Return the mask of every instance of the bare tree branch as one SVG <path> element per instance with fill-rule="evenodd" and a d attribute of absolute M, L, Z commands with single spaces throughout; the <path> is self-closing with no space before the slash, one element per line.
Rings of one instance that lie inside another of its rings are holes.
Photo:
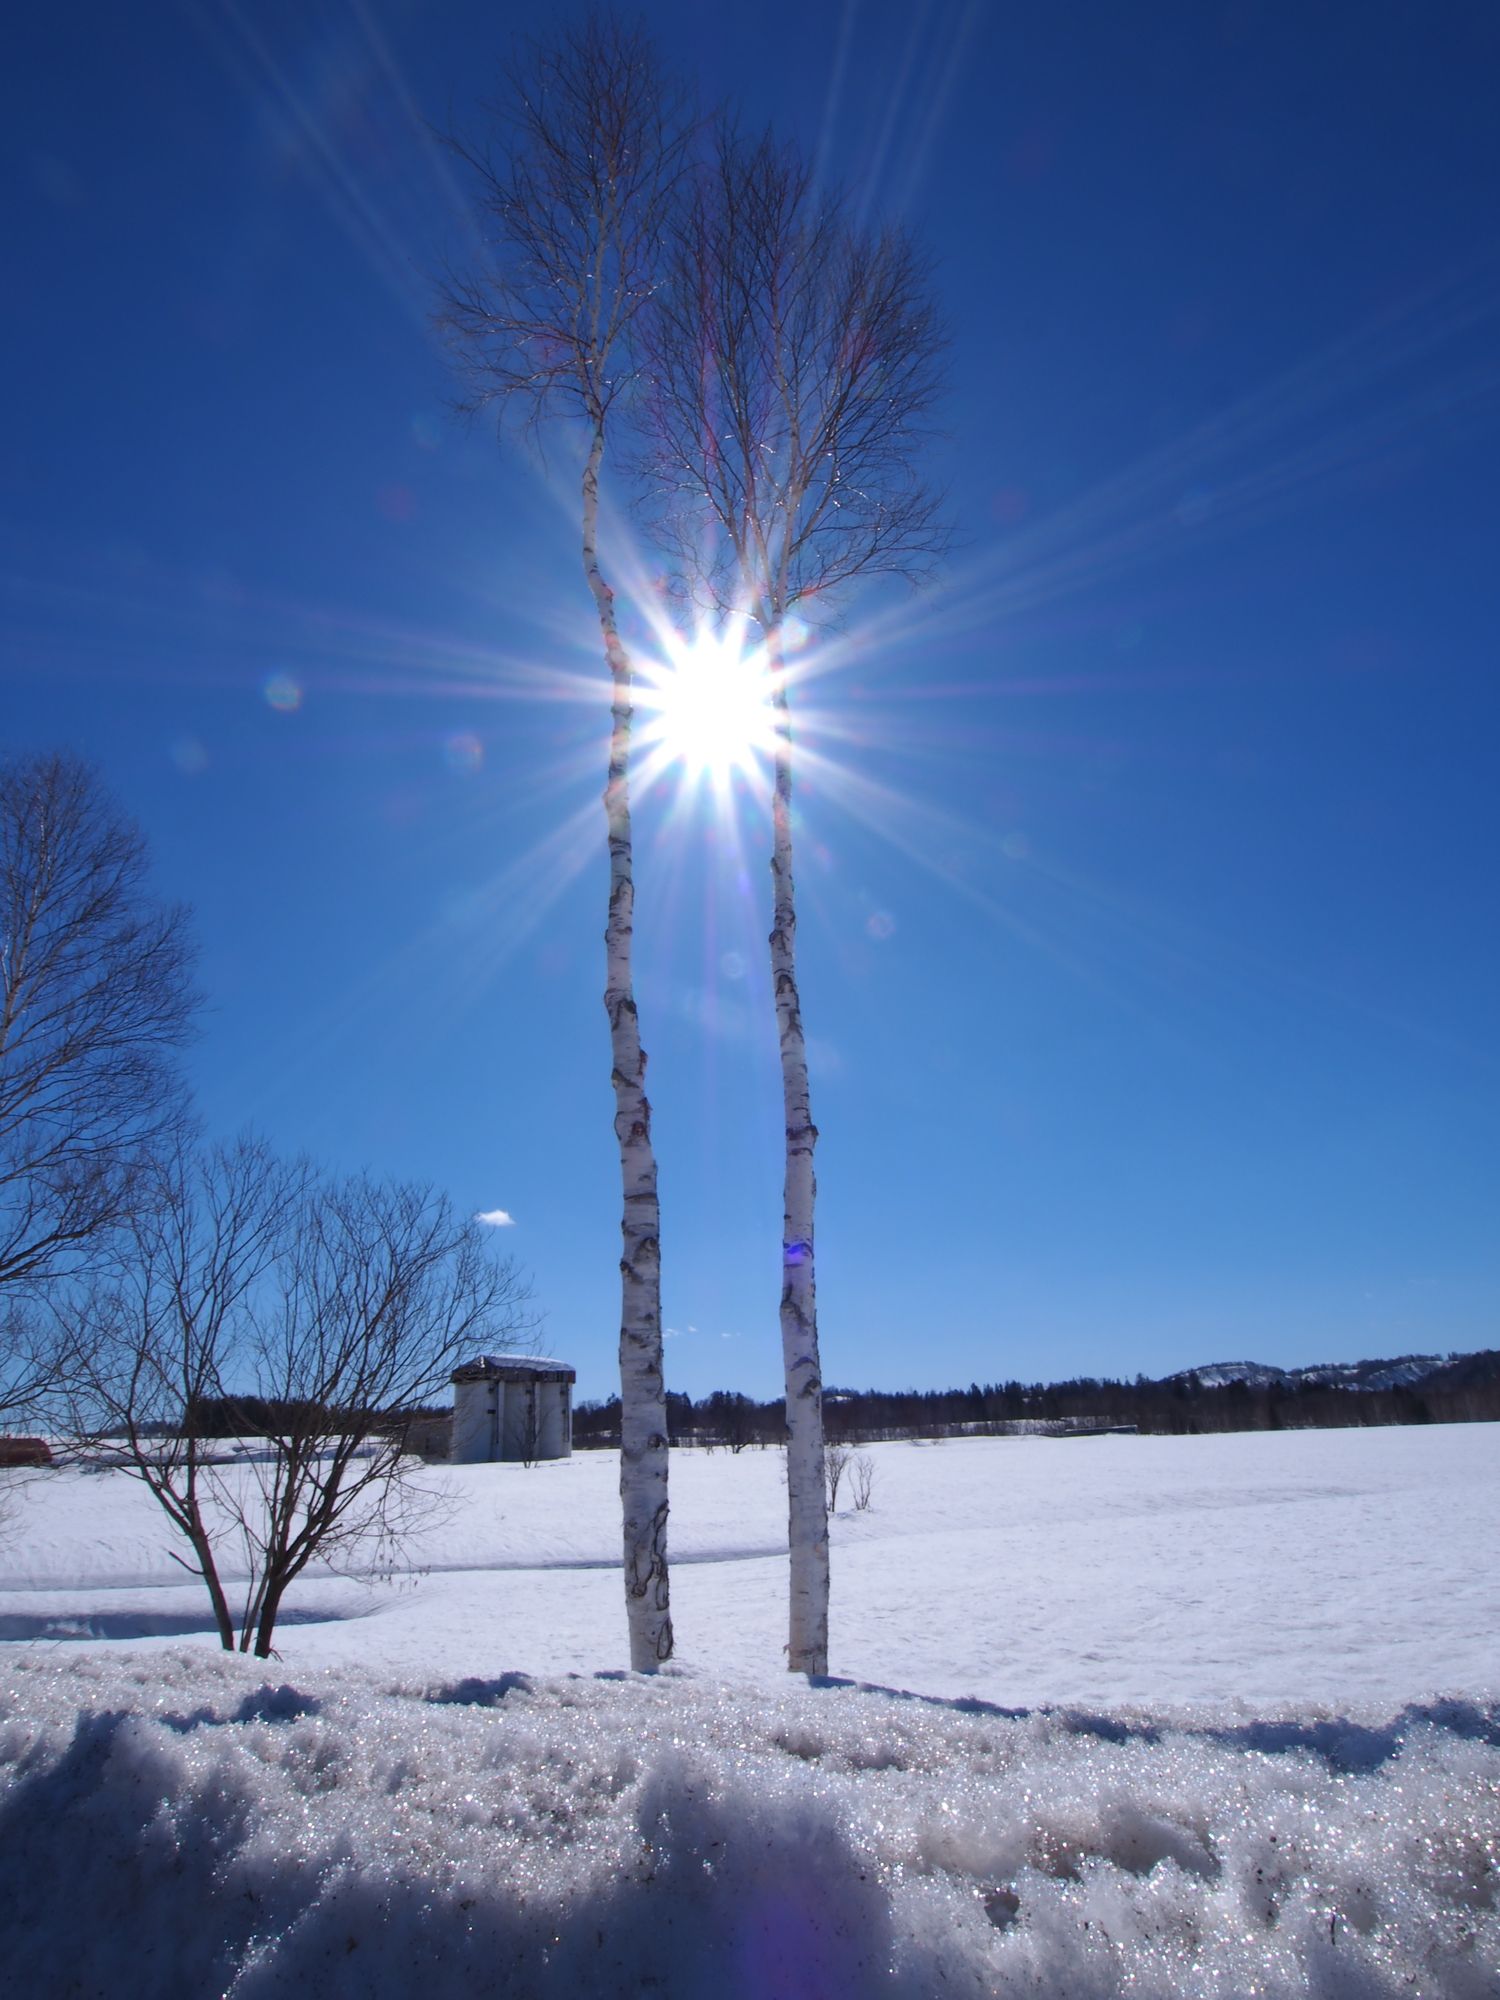
<path fill-rule="evenodd" d="M 47 1287 L 81 1270 L 149 1196 L 153 1160 L 184 1128 L 188 1111 L 176 1054 L 189 1039 L 199 998 L 191 979 L 193 951 L 185 909 L 157 901 L 148 890 L 145 841 L 85 764 L 67 755 L 15 756 L 0 762 L 0 1411 L 19 1414 L 56 1386 L 61 1357 L 51 1319 L 34 1304 Z"/>
<path fill-rule="evenodd" d="M 595 12 L 581 24 L 523 41 L 503 72 L 504 94 L 485 110 L 491 136 L 478 144 L 450 134 L 446 143 L 468 170 L 487 255 L 477 269 L 446 272 L 440 286 L 438 318 L 465 389 L 461 407 L 535 425 L 555 415 L 578 417 L 597 430 L 632 385 L 639 364 L 638 325 L 657 288 L 659 253 L 683 164 L 691 120 L 685 94 L 664 72 L 644 27 Z"/>
<path fill-rule="evenodd" d="M 257 1505 L 240 1505 L 237 1520 L 252 1582 L 241 1621 L 241 1649 L 267 1655 L 284 1592 L 312 1561 L 375 1557 L 412 1530 L 423 1512 L 423 1498 L 407 1478 L 406 1425 L 412 1411 L 446 1389 L 453 1366 L 464 1355 L 502 1341 L 509 1345 L 537 1324 L 513 1260 L 493 1261 L 472 1222 L 456 1217 L 447 1199 L 428 1187 L 355 1178 L 319 1189 L 301 1215 L 296 1241 L 280 1262 L 274 1292 L 255 1307 L 246 1367 L 268 1411 L 272 1454 L 253 1473 Z"/>
<path fill-rule="evenodd" d="M 768 632 L 797 604 L 826 597 L 856 577 L 890 574 L 920 581 L 949 545 L 939 497 L 919 470 L 922 452 L 931 437 L 947 339 L 933 296 L 929 262 L 905 230 L 857 223 L 839 189 L 815 189 L 808 164 L 769 134 L 751 142 L 722 120 L 665 248 L 662 282 L 642 327 L 649 379 L 637 456 L 655 525 L 677 561 L 680 584 L 716 609 L 748 611 Z"/>

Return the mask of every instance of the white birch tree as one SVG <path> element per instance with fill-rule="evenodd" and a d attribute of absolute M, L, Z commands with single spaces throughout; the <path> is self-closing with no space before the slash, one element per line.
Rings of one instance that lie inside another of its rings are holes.
<path fill-rule="evenodd" d="M 814 1244 L 816 1142 L 796 954 L 793 739 L 784 632 L 791 610 L 862 577 L 924 575 L 946 544 L 937 498 L 918 470 L 946 349 L 925 260 L 904 230 L 859 222 L 839 192 L 819 191 L 798 152 L 767 137 L 750 142 L 722 121 L 711 155 L 679 210 L 647 328 L 651 376 L 643 470 L 686 589 L 719 611 L 749 616 L 759 626 L 776 726 L 772 803 L 773 918 L 769 940 L 786 1124 L 780 1320 L 787 1406 L 790 1581 L 788 1664 L 793 1671 L 826 1672 L 828 1636 L 828 1542 Z"/>
<path fill-rule="evenodd" d="M 482 268 L 446 281 L 439 317 L 466 383 L 468 409 L 520 410 L 531 424 L 562 416 L 582 431 L 581 554 L 611 680 L 611 729 L 604 794 L 609 860 L 605 1004 L 610 1030 L 616 1132 L 622 1180 L 621 1477 L 624 1571 L 631 1666 L 649 1672 L 672 1655 L 668 1554 L 668 1438 L 664 1392 L 657 1171 L 633 973 L 634 876 L 630 779 L 634 710 L 632 664 L 619 630 L 614 594 L 601 566 L 598 537 L 600 479 L 619 406 L 634 388 L 639 322 L 656 289 L 658 260 L 683 156 L 687 126 L 682 99 L 665 80 L 645 30 L 598 15 L 528 45 L 510 70 L 504 141 L 498 152 L 453 142 L 471 175 L 487 253 Z"/>

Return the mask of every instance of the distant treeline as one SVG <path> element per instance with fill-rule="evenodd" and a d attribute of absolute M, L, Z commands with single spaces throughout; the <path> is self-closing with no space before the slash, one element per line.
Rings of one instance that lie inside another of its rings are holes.
<path fill-rule="evenodd" d="M 315 1429 L 361 1431 L 392 1431 L 421 1419 L 444 1416 L 446 1412 L 426 1407 L 395 1412 L 335 1408 L 312 1402 L 278 1400 L 249 1395 L 199 1397 L 187 1407 L 181 1426 L 183 1433 L 211 1440 L 260 1436 L 297 1436 Z"/>
<path fill-rule="evenodd" d="M 828 1442 L 853 1444 L 894 1438 L 999 1435 L 1033 1427 L 1064 1430 L 1132 1427 L 1144 1433 L 1182 1435 L 1217 1432 L 1500 1420 L 1500 1350 L 1451 1358 L 1412 1386 L 1366 1389 L 1299 1381 L 1204 1383 L 1193 1373 L 1161 1380 L 1082 1377 L 1050 1385 L 1010 1382 L 939 1391 L 826 1390 L 825 1425 Z M 670 1391 L 666 1399 L 671 1443 L 738 1449 L 782 1443 L 786 1434 L 782 1401 L 761 1402 L 734 1392 L 716 1391 L 699 1401 Z M 620 1430 L 619 1399 L 577 1404 L 572 1428 L 575 1449 L 618 1445 Z"/>

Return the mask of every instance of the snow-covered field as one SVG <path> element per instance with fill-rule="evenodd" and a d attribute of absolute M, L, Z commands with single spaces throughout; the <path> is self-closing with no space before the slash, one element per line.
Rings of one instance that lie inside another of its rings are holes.
<path fill-rule="evenodd" d="M 22 1484 L 0 1545 L 0 1960 L 17 1991 L 140 1993 L 847 1995 L 882 1993 L 1500 1995 L 1500 1437 L 1493 1425 L 1179 1439 L 979 1440 L 878 1446 L 871 1511 L 842 1506 L 834 1524 L 834 1685 L 809 1687 L 780 1673 L 785 1574 L 780 1454 L 674 1456 L 672 1540 L 679 1671 L 651 1682 L 623 1675 L 613 1458 L 431 1472 L 448 1504 L 397 1578 L 310 1577 L 293 1597 L 270 1664 L 219 1655 L 147 1496 L 121 1474 L 50 1473 Z"/>

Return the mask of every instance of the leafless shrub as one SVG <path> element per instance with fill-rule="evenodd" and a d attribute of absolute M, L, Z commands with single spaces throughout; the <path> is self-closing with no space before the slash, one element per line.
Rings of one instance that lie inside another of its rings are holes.
<path fill-rule="evenodd" d="M 145 1484 L 190 1549 L 179 1561 L 206 1583 L 222 1645 L 267 1656 L 285 1592 L 312 1561 L 355 1560 L 378 1569 L 418 1523 L 425 1503 L 405 1446 L 405 1416 L 442 1388 L 458 1355 L 529 1326 L 527 1293 L 512 1263 L 491 1261 L 476 1229 L 431 1188 L 357 1178 L 327 1181 L 302 1162 L 279 1162 L 254 1140 L 194 1158 L 179 1157 L 116 1272 L 81 1294 L 74 1309 L 93 1329 L 75 1399 L 76 1425 Z M 230 1462 L 222 1432 L 236 1405 L 253 1411 L 267 1446 Z M 228 1579 L 236 1570 L 245 1577 L 243 1601 L 231 1608 Z"/>
<path fill-rule="evenodd" d="M 853 1458 L 850 1470 L 851 1486 L 855 1510 L 867 1512 L 870 1508 L 877 1463 L 869 1453 L 859 1452 Z"/>
<path fill-rule="evenodd" d="M 826 1445 L 823 1456 L 824 1472 L 827 1491 L 827 1511 L 831 1516 L 836 1510 L 838 1492 L 852 1455 L 849 1447 L 842 1444 Z"/>
<path fill-rule="evenodd" d="M 50 1476 L 51 1469 L 33 1465 L 8 1464 L 0 1466 L 0 1541 L 10 1537 L 14 1532 L 24 1504 L 24 1496 L 30 1487 Z"/>
<path fill-rule="evenodd" d="M 524 1406 L 519 1431 L 519 1445 L 521 1462 L 525 1468 L 532 1468 L 538 1461 L 540 1448 L 541 1428 L 537 1387 L 535 1381 L 528 1381 L 525 1386 Z"/>

